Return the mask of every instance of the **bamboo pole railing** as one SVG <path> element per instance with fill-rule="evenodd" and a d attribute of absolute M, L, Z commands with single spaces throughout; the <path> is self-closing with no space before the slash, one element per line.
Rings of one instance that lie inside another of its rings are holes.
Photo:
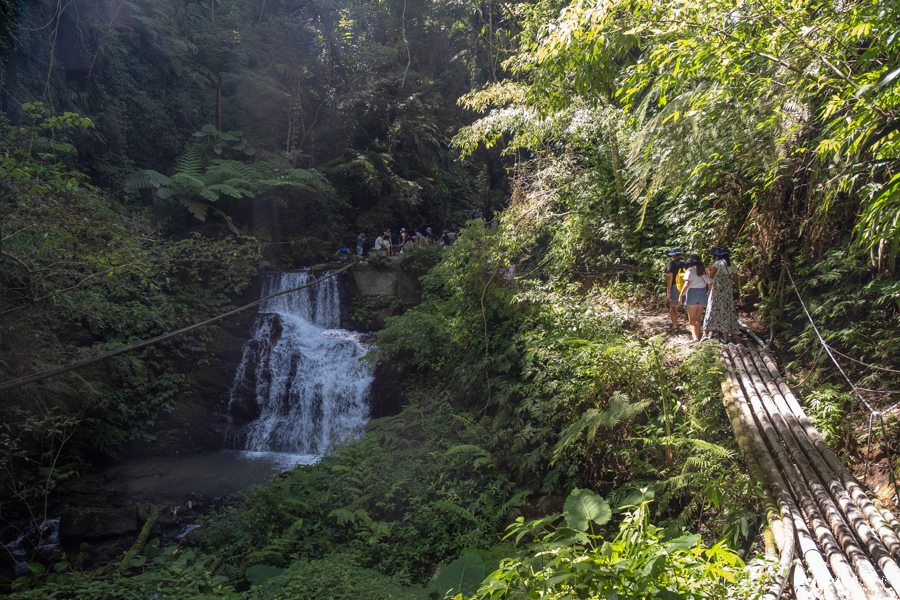
<path fill-rule="evenodd" d="M 804 413 L 796 397 L 778 374 L 776 365 L 763 346 L 747 344 L 724 344 L 722 354 L 724 403 L 743 457 L 753 478 L 761 483 L 760 500 L 779 553 L 779 563 L 771 585 L 766 590 L 767 599 L 782 596 L 789 578 L 794 598 L 800 599 L 823 598 L 827 600 L 897 600 L 900 587 L 900 528 L 897 519 L 846 470 Z"/>

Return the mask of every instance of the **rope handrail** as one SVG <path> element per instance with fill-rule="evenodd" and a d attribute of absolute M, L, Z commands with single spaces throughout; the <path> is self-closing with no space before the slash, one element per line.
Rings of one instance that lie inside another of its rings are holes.
<path fill-rule="evenodd" d="M 822 336 L 799 291 L 790 270 L 784 265 L 785 271 L 791 281 L 792 286 L 805 313 L 813 328 L 815 334 L 836 367 L 853 391 L 853 392 L 868 409 L 871 412 L 877 412 L 862 396 L 857 390 L 855 385 L 846 374 L 842 367 L 834 356 L 829 346 Z"/>
<path fill-rule="evenodd" d="M 810 323 L 820 343 L 840 373 L 847 382 L 854 394 L 870 412 L 867 434 L 867 446 L 866 459 L 863 480 L 867 477 L 871 452 L 872 431 L 873 423 L 876 417 L 880 420 L 884 442 L 884 447 L 887 453 L 889 464 L 893 463 L 892 453 L 887 440 L 886 426 L 883 416 L 896 410 L 900 406 L 900 402 L 894 404 L 886 409 L 879 411 L 874 409 L 865 399 L 857 387 L 846 374 L 832 352 L 831 348 L 821 334 L 803 299 L 787 265 L 783 263 L 784 271 L 791 280 L 791 284 Z M 900 502 L 900 489 L 893 473 L 893 469 L 889 469 L 889 477 L 894 488 L 896 498 Z M 874 368 L 878 368 L 871 365 L 865 365 Z M 854 362 L 861 362 L 854 359 Z"/>
<path fill-rule="evenodd" d="M 206 326 L 253 307 L 273 298 L 313 286 L 355 266 L 359 261 L 355 261 L 320 278 L 300 286 L 275 293 L 207 320 L 140 342 L 126 346 L 104 354 L 74 362 L 63 366 L 43 371 L 39 373 L 0 383 L 0 391 L 10 390 L 30 383 L 34 383 L 69 371 L 93 364 L 131 351 L 136 350 L 167 340 L 196 329 Z"/>

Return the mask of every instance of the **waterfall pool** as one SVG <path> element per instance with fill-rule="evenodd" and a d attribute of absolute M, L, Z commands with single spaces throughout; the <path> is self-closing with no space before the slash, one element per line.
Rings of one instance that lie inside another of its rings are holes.
<path fill-rule="evenodd" d="M 314 464 L 320 457 L 316 455 L 286 454 L 280 453 L 221 450 L 197 454 L 126 459 L 107 471 L 80 478 L 73 486 L 85 486 L 94 494 L 102 490 L 129 498 L 136 502 L 161 502 L 173 506 L 184 505 L 190 497 L 208 499 L 223 498 L 257 484 L 269 482 L 277 475 L 298 465 Z"/>

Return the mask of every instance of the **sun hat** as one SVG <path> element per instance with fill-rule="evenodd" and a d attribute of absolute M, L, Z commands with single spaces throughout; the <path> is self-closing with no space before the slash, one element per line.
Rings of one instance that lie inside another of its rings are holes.
<path fill-rule="evenodd" d="M 681 248 L 679 247 L 674 247 L 668 252 L 668 256 L 682 255 L 684 254 Z"/>
<path fill-rule="evenodd" d="M 405 228 L 400 228 L 402 229 L 399 231 L 404 232 L 407 230 Z"/>
<path fill-rule="evenodd" d="M 730 256 L 730 249 L 724 246 L 720 246 L 715 248 L 712 252 L 713 256 Z"/>

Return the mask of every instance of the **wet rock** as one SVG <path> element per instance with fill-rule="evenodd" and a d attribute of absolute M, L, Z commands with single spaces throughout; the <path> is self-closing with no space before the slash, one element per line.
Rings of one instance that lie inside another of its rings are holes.
<path fill-rule="evenodd" d="M 68 507 L 61 513 L 60 528 L 60 539 L 64 545 L 72 547 L 87 541 L 138 533 L 140 527 L 136 507 L 118 508 L 89 507 L 85 508 Z"/>

